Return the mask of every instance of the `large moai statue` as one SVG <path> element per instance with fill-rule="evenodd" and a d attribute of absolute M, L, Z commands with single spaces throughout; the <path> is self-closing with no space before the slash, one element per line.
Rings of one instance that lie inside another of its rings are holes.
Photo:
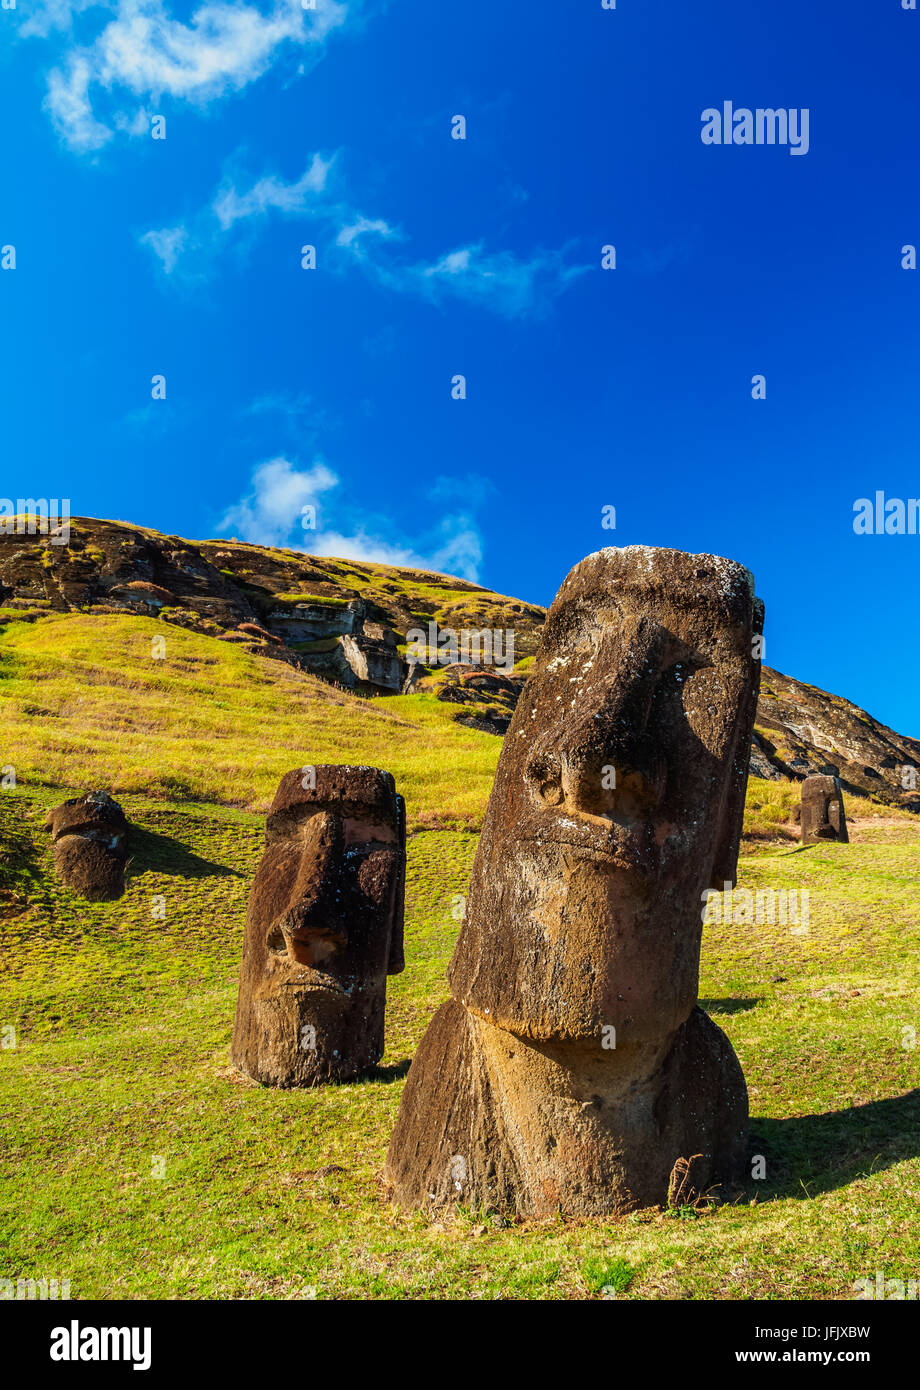
<path fill-rule="evenodd" d="M 61 881 L 88 901 L 106 901 L 119 899 L 124 893 L 124 873 L 129 851 L 129 824 L 120 805 L 106 791 L 94 791 L 66 801 L 49 812 L 43 824 L 52 831 L 54 867 Z"/>
<path fill-rule="evenodd" d="M 802 786 L 801 815 L 801 841 L 803 845 L 829 840 L 845 843 L 849 840 L 842 796 L 838 777 L 829 775 L 813 775 L 804 779 Z"/>
<path fill-rule="evenodd" d="M 291 771 L 282 778 L 266 821 L 266 847 L 252 886 L 246 922 L 232 1054 L 233 1064 L 263 1084 L 287 1087 L 349 1080 L 376 1064 L 383 1054 L 386 976 L 403 970 L 403 915 L 405 871 L 405 809 L 390 773 L 369 767 L 323 765 Z"/>
<path fill-rule="evenodd" d="M 411 1065 L 386 1163 L 386 1177 L 401 1205 L 434 1208 L 455 1201 L 528 1216 L 609 1214 L 666 1202 L 674 1164 L 689 1159 L 695 1189 L 730 1184 L 743 1175 L 748 1117 L 746 1085 L 729 1041 L 697 1004 L 703 898 L 735 879 L 759 672 L 757 654 L 764 613 L 748 571 L 726 559 L 639 546 L 592 554 L 570 571 L 549 612 L 536 662 L 506 735 L 472 873 L 467 910 L 448 975 L 452 997 L 437 1012 Z"/>

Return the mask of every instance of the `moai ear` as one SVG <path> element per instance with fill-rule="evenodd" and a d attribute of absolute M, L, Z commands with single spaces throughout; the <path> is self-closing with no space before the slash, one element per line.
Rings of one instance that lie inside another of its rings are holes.
<path fill-rule="evenodd" d="M 406 856 L 406 815 L 404 799 L 398 794 L 396 798 L 397 816 L 397 841 L 400 852 L 400 862 L 394 900 L 393 921 L 387 974 L 399 974 L 405 969 L 404 948 L 404 911 Z"/>
<path fill-rule="evenodd" d="M 752 678 L 749 696 L 743 709 L 739 710 L 730 775 L 719 822 L 710 886 L 714 890 L 722 892 L 727 884 L 734 889 L 736 883 L 737 867 L 749 770 L 751 743 L 760 685 L 761 661 L 753 656 L 755 640 L 763 634 L 764 608 L 762 601 L 755 598 L 754 603 L 752 631 Z"/>

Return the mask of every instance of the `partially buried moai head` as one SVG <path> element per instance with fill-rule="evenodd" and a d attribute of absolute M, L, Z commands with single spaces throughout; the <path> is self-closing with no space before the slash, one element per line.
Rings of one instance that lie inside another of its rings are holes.
<path fill-rule="evenodd" d="M 253 882 L 248 908 L 232 1054 L 235 1065 L 266 1085 L 292 1086 L 352 1078 L 377 1063 L 383 1051 L 386 976 L 403 970 L 403 910 L 405 863 L 405 810 L 390 773 L 375 768 L 323 765 L 290 771 L 281 781 L 266 822 L 266 848 Z"/>
<path fill-rule="evenodd" d="M 66 801 L 48 813 L 44 826 L 52 831 L 54 864 L 61 881 L 90 902 L 119 899 L 124 891 L 124 872 L 128 854 L 129 824 L 121 807 L 105 791 L 95 791 Z"/>
<path fill-rule="evenodd" d="M 537 1040 L 587 1040 L 614 1024 L 620 1042 L 647 1043 L 682 1025 L 696 1002 L 704 894 L 735 880 L 751 729 L 759 679 L 758 639 L 764 615 L 747 570 L 719 557 L 635 546 L 592 554 L 571 571 L 549 611 L 539 652 L 505 741 L 473 871 L 467 915 L 450 968 L 451 994 L 473 1012 L 507 1030 Z"/>
<path fill-rule="evenodd" d="M 848 833 L 842 795 L 838 778 L 834 775 L 817 774 L 805 778 L 802 785 L 801 819 L 802 843 L 807 844 L 827 840 L 848 843 Z"/>

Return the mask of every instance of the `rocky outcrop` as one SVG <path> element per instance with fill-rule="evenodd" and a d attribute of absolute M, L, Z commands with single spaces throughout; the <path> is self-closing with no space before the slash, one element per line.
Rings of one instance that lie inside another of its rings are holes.
<path fill-rule="evenodd" d="M 857 706 L 842 698 L 764 667 L 752 753 L 752 771 L 761 776 L 799 780 L 814 774 L 837 776 L 844 789 L 920 812 L 920 741 L 894 732 Z"/>
<path fill-rule="evenodd" d="M 443 681 L 437 688 L 436 697 L 441 701 L 462 707 L 456 717 L 458 722 L 485 732 L 502 735 L 507 731 L 525 680 L 524 676 L 512 677 L 488 668 L 458 665 L 446 668 Z"/>
<path fill-rule="evenodd" d="M 229 541 L 191 543 L 129 525 L 74 517 L 68 545 L 52 545 L 48 535 L 0 534 L 0 591 L 13 606 L 60 612 L 75 611 L 123 612 L 153 618 L 231 641 L 250 638 L 254 653 L 278 657 L 272 647 L 285 649 L 291 662 L 324 679 L 370 695 L 400 694 L 411 669 L 400 648 L 408 631 L 422 620 L 468 628 L 506 628 L 516 624 L 518 654 L 533 653 L 544 610 L 496 595 L 454 577 L 396 568 L 333 560 Z"/>
<path fill-rule="evenodd" d="M 411 1065 L 386 1163 L 386 1176 L 400 1204 L 430 1209 L 455 1203 L 524 1216 L 596 1216 L 667 1203 L 672 1174 L 690 1167 L 699 1193 L 721 1183 L 727 1191 L 742 1177 L 746 1149 L 747 1095 L 742 1071 L 725 1036 L 696 1004 L 704 895 L 735 881 L 759 671 L 751 651 L 764 619 L 749 573 L 726 559 L 643 547 L 600 551 L 572 569 L 549 612 L 543 640 L 504 742 L 471 877 L 467 912 L 448 972 L 451 997 L 434 1018 Z"/>

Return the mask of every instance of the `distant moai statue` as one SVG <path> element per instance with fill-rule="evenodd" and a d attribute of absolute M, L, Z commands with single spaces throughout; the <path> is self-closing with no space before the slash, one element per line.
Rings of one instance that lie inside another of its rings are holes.
<path fill-rule="evenodd" d="M 829 775 L 813 775 L 804 780 L 802 786 L 801 819 L 801 844 L 816 843 L 823 840 L 833 840 L 843 843 L 849 842 L 842 795 L 838 777 Z"/>
<path fill-rule="evenodd" d="M 70 799 L 49 811 L 44 824 L 53 834 L 53 858 L 55 870 L 60 880 L 86 900 L 94 902 L 118 900 L 124 892 L 124 873 L 129 854 L 130 826 L 121 807 L 107 792 L 99 790 Z"/>

